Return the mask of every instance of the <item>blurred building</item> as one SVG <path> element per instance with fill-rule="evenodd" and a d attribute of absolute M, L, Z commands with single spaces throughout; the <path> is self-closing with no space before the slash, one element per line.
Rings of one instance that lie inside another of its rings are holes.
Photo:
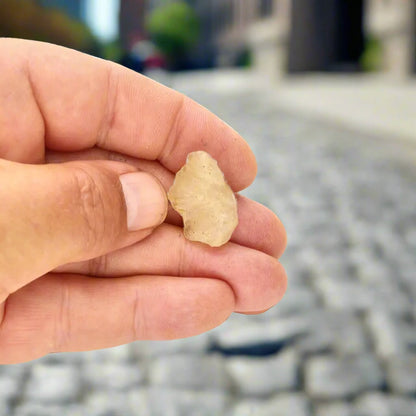
<path fill-rule="evenodd" d="M 149 0 L 120 0 L 119 19 L 119 36 L 122 47 L 126 50 L 130 50 L 133 45 L 139 40 L 145 36 L 144 22 L 147 9 L 149 6 Z"/>
<path fill-rule="evenodd" d="M 264 0 L 253 3 L 258 3 L 254 19 L 249 28 L 247 35 L 247 42 L 252 53 L 253 59 L 253 63 L 258 70 L 270 77 L 274 77 L 282 72 L 281 69 L 287 67 L 287 45 L 290 32 L 292 4 L 291 0 Z"/>
<path fill-rule="evenodd" d="M 364 49 L 364 28 L 363 24 L 364 0 L 356 0 L 351 2 L 318 0 L 307 2 L 300 0 L 293 0 L 290 18 L 290 32 L 288 38 L 288 56 L 287 69 L 291 72 L 316 71 L 355 71 L 359 69 L 359 62 Z"/>
<path fill-rule="evenodd" d="M 255 67 L 264 73 L 274 77 L 287 72 L 326 71 L 358 71 L 361 66 L 360 60 L 366 49 L 368 39 L 376 39 L 381 57 L 381 67 L 386 72 L 403 75 L 416 72 L 416 0 L 356 0 L 352 1 L 336 0 L 194 0 L 195 7 L 202 21 L 202 39 L 199 46 L 201 55 L 211 56 L 217 65 L 233 65 L 238 63 L 242 55 L 250 50 Z"/>
<path fill-rule="evenodd" d="M 86 0 L 40 0 L 40 4 L 45 7 L 51 7 L 60 9 L 72 17 L 79 20 L 85 20 L 85 6 Z"/>
<path fill-rule="evenodd" d="M 219 31 L 217 27 L 217 18 L 219 15 L 219 11 L 217 8 L 217 3 L 213 1 L 193 0 L 192 5 L 200 19 L 200 35 L 199 40 L 190 55 L 193 65 L 197 67 L 214 67 L 217 63 L 217 53 L 218 49 L 216 40 L 216 36 L 218 35 Z"/>
<path fill-rule="evenodd" d="M 416 73 L 416 0 L 400 1 L 402 0 L 389 0 L 385 1 L 373 0 L 367 0 L 366 7 L 365 25 L 367 32 L 371 34 L 381 41 L 382 49 L 382 69 L 386 72 L 396 75 L 406 75 L 410 73 Z"/>

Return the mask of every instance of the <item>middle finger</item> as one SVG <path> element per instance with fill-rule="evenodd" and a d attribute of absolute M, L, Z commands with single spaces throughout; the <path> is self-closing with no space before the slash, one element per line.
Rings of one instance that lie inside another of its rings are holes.
<path fill-rule="evenodd" d="M 184 277 L 207 277 L 220 279 L 228 283 L 233 290 L 236 300 L 236 312 L 249 312 L 268 309 L 279 301 L 284 294 L 287 284 L 284 269 L 276 259 L 262 252 L 233 243 L 229 243 L 219 248 L 212 248 L 200 243 L 190 242 L 185 239 L 180 228 L 172 225 L 163 224 L 144 240 L 131 246 L 89 261 L 69 264 L 60 267 L 56 270 L 62 273 L 71 273 L 102 277 L 122 277 L 138 275 L 166 275 Z"/>

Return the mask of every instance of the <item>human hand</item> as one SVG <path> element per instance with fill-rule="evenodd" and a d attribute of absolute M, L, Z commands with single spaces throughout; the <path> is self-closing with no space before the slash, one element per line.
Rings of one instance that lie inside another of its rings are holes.
<path fill-rule="evenodd" d="M 184 164 L 187 154 L 195 150 L 206 150 L 217 160 L 230 185 L 236 192 L 248 186 L 256 175 L 255 159 L 248 146 L 238 134 L 207 110 L 180 94 L 115 64 L 49 44 L 12 39 L 0 39 L 0 239 L 0 364 L 13 363 L 34 359 L 50 352 L 86 350 L 108 347 L 143 339 L 165 340 L 195 335 L 219 325 L 234 311 L 242 313 L 258 313 L 271 307 L 282 297 L 286 287 L 285 271 L 276 259 L 284 250 L 286 239 L 284 228 L 273 212 L 253 201 L 238 195 L 239 224 L 229 244 L 217 249 L 184 240 L 179 216 L 167 206 L 165 191 L 172 184 L 175 172 Z"/>

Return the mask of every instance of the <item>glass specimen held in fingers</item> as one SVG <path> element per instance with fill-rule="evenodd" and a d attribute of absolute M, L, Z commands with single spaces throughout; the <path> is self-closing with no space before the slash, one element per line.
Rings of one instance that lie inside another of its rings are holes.
<path fill-rule="evenodd" d="M 168 193 L 168 198 L 174 209 L 183 217 L 184 225 L 184 234 L 187 239 L 204 243 L 214 247 L 218 247 L 228 242 L 238 223 L 237 204 L 234 193 L 225 180 L 224 175 L 218 166 L 217 161 L 204 151 L 197 151 L 189 154 L 186 163 L 177 173 L 173 184 Z"/>

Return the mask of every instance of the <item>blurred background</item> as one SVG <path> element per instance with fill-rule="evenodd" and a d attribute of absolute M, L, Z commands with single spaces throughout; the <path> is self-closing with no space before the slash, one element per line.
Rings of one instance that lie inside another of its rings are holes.
<path fill-rule="evenodd" d="M 233 315 L 226 323 L 209 333 L 183 340 L 164 342 L 139 342 L 106 350 L 79 353 L 54 354 L 29 363 L 0 367 L 0 415 L 37 416 L 54 415 L 277 416 L 416 416 L 416 81 L 416 2 L 412 0 L 190 0 L 186 1 L 140 0 L 0 0 L 0 36 L 20 37 L 57 43 L 118 62 L 187 94 L 223 118 L 247 139 L 259 160 L 259 175 L 245 194 L 270 207 L 280 216 L 288 231 L 288 249 L 281 259 L 290 278 L 286 297 L 270 311 L 258 316 Z"/>

